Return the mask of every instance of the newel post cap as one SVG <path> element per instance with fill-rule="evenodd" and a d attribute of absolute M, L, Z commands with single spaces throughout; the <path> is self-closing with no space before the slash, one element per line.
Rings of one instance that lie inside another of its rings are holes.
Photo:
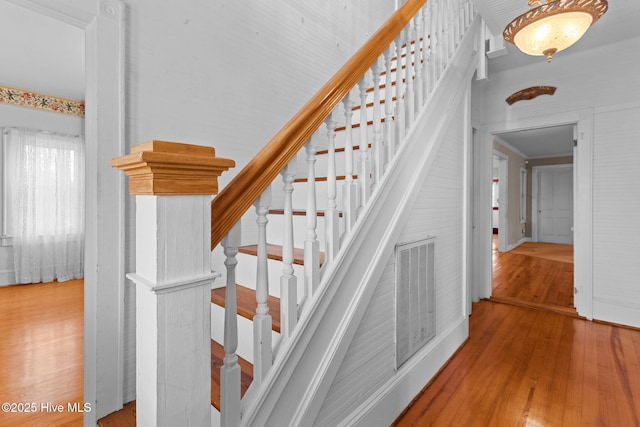
<path fill-rule="evenodd" d="M 211 147 L 164 141 L 153 140 L 132 147 L 130 154 L 110 160 L 110 164 L 126 173 L 129 178 L 129 191 L 131 195 L 189 195 L 218 194 L 218 178 L 222 173 L 235 165 L 234 160 L 215 157 L 215 149 Z"/>

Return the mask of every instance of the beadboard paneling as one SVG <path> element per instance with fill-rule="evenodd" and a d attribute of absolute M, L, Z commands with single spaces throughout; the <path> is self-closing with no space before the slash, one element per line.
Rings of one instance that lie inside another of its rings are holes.
<path fill-rule="evenodd" d="M 640 47 L 640 38 L 636 37 L 588 51 L 574 52 L 568 49 L 563 56 L 559 56 L 549 63 L 541 59 L 538 64 L 492 74 L 487 81 L 481 83 L 483 97 L 481 114 L 483 124 L 489 124 L 506 121 L 516 122 L 520 119 L 558 114 L 570 111 L 579 111 L 585 108 L 624 104 L 637 101 L 640 93 L 640 58 L 631 52 L 637 52 Z M 518 102 L 510 106 L 504 101 L 508 96 L 517 91 L 535 85 L 548 85 L 558 87 L 554 96 L 541 96 L 532 100 Z"/>
<path fill-rule="evenodd" d="M 640 161 L 640 107 L 597 113 L 595 117 L 594 136 L 595 134 L 593 169 L 593 209 L 594 299 L 597 307 L 598 300 L 608 305 L 615 305 L 632 308 L 635 314 L 617 314 L 608 310 L 603 314 L 594 313 L 594 317 L 615 322 L 640 326 L 640 265 L 637 261 L 640 257 L 638 212 L 640 212 L 640 169 L 637 165 Z M 604 318 L 598 316 L 609 316 Z"/>
<path fill-rule="evenodd" d="M 436 236 L 436 338 L 463 316 L 462 249 L 463 197 L 463 108 L 462 103 L 456 110 L 448 132 L 432 168 L 418 196 L 398 241 L 407 242 L 423 238 L 427 235 Z M 395 256 L 391 256 L 388 261 L 368 308 L 315 422 L 317 426 L 337 425 L 384 383 L 392 379 L 395 373 Z"/>

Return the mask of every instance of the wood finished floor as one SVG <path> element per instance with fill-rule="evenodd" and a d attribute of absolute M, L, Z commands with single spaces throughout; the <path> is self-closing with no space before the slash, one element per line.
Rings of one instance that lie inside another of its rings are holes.
<path fill-rule="evenodd" d="M 67 403 L 83 402 L 83 280 L 73 280 L 68 282 L 30 285 L 19 285 L 0 287 L 0 403 L 36 403 L 36 413 L 24 413 L 0 412 L 0 427 L 26 426 L 41 427 L 82 426 L 83 413 L 68 411 Z M 40 404 L 63 405 L 64 411 L 55 413 L 41 410 Z"/>
<path fill-rule="evenodd" d="M 470 318 L 470 338 L 393 425 L 398 426 L 559 426 L 565 427 L 582 426 L 640 426 L 640 331 L 587 321 L 566 315 L 483 300 L 473 305 L 473 313 Z"/>
<path fill-rule="evenodd" d="M 492 299 L 496 301 L 525 306 L 544 309 L 570 315 L 577 316 L 573 300 L 573 274 L 574 270 L 573 257 L 573 247 L 569 245 L 550 244 L 544 243 L 524 243 L 513 251 L 503 252 L 498 252 L 496 239 L 494 236 L 493 256 Z"/>
<path fill-rule="evenodd" d="M 394 425 L 401 426 L 518 426 L 640 426 L 640 331 L 591 322 L 564 315 L 487 301 L 474 304 L 470 325 L 470 338 Z M 32 401 L 61 403 L 82 401 L 82 332 L 83 293 L 81 281 L 0 288 L 0 401 Z M 82 426 L 82 414 L 40 413 L 33 414 L 0 414 L 0 426 Z"/>
<path fill-rule="evenodd" d="M 497 251 L 497 242 L 494 238 L 492 298 L 473 305 L 469 339 L 449 362 L 397 420 L 394 426 L 610 426 L 640 426 L 640 331 L 591 322 L 579 318 L 573 306 L 573 276 L 572 247 L 565 245 L 544 246 L 532 244 L 517 251 L 502 253 Z"/>

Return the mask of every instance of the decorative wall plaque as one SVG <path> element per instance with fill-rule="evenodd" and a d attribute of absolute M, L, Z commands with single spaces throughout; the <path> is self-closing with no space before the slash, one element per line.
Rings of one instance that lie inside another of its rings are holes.
<path fill-rule="evenodd" d="M 556 87 L 550 86 L 534 86 L 519 91 L 509 96 L 505 101 L 510 105 L 518 101 L 526 100 L 530 100 L 535 98 L 540 95 L 546 94 L 547 95 L 552 95 L 556 92 Z"/>

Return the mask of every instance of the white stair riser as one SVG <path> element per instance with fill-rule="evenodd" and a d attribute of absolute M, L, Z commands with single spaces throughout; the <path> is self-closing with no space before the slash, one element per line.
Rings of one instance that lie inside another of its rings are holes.
<path fill-rule="evenodd" d="M 237 354 L 244 359 L 253 364 L 253 322 L 243 316 L 237 315 L 238 331 L 238 343 Z M 213 303 L 211 305 L 211 339 L 219 343 L 224 343 L 224 324 L 225 308 Z M 272 330 L 272 340 L 273 348 L 276 348 L 280 340 L 281 334 Z"/>
<path fill-rule="evenodd" d="M 296 173 L 296 178 L 306 178 L 308 173 L 308 165 L 306 159 L 306 153 L 303 149 L 297 156 Z M 327 165 L 329 154 L 316 154 L 315 171 L 316 177 L 322 177 L 327 176 Z M 359 147 L 360 145 L 360 127 L 352 129 L 352 147 L 358 147 L 353 150 L 354 174 L 357 169 L 357 165 L 360 155 Z M 336 175 L 344 175 L 344 151 L 336 151 Z M 340 149 L 345 146 L 346 132 L 342 131 L 336 133 L 335 148 Z M 371 154 L 373 149 L 374 135 L 373 126 L 367 126 L 367 140 L 369 153 Z M 316 138 L 313 142 L 318 144 L 318 151 L 329 149 L 327 139 L 320 139 Z M 380 139 L 385 146 L 385 124 L 380 125 Z"/>
<path fill-rule="evenodd" d="M 283 245 L 283 235 L 284 215 L 278 214 L 272 214 L 268 216 L 270 222 L 267 231 L 267 239 L 269 243 L 280 245 Z M 293 215 L 294 247 L 303 248 L 306 237 L 306 216 Z M 325 251 L 325 218 L 322 216 L 317 216 L 317 227 L 316 231 L 317 235 L 317 240 L 319 240 L 321 253 Z M 340 235 L 342 235 L 344 228 L 343 221 L 339 218 L 340 228 Z"/>
<path fill-rule="evenodd" d="M 241 285 L 251 289 L 255 289 L 256 283 L 257 257 L 249 254 L 238 253 L 237 257 L 238 263 L 236 270 L 236 282 Z M 280 279 L 282 275 L 283 263 L 280 261 L 268 259 L 267 266 L 268 270 L 269 290 L 269 294 L 280 299 Z M 294 274 L 297 278 L 297 299 L 299 303 L 304 295 L 304 267 L 301 265 L 293 264 Z"/>
<path fill-rule="evenodd" d="M 296 210 L 306 210 L 306 190 L 307 182 L 296 182 L 294 185 L 294 191 L 292 195 L 293 201 L 293 208 Z M 328 202 L 327 199 L 327 191 L 328 183 L 325 181 L 316 181 L 316 206 L 317 210 L 326 211 Z M 343 200 L 343 190 L 346 180 L 338 180 L 336 184 L 336 202 L 338 211 L 342 211 L 344 203 Z M 371 163 L 368 161 L 369 179 L 371 174 Z M 358 180 L 353 180 L 357 190 L 357 184 Z"/>

